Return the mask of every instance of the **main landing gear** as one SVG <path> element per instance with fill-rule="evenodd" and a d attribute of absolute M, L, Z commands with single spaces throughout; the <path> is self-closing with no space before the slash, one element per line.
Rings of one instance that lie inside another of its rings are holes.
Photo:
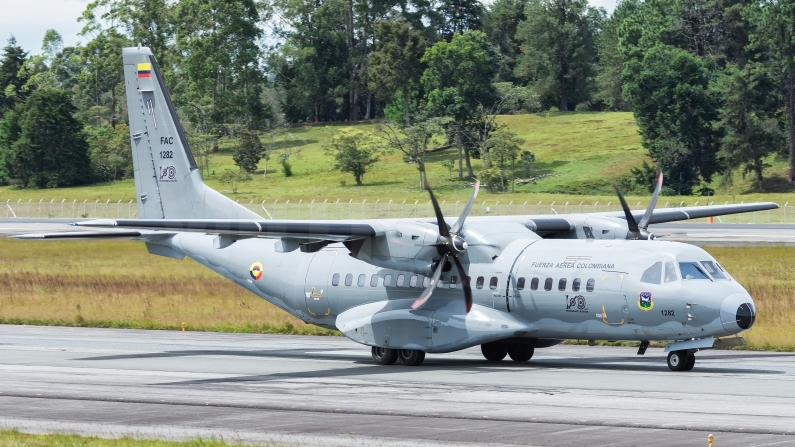
<path fill-rule="evenodd" d="M 667 362 L 669 367 L 672 371 L 691 371 L 695 364 L 696 359 L 694 353 L 688 350 L 679 350 L 677 351 L 673 351 L 668 354 Z"/>
<path fill-rule="evenodd" d="M 422 364 L 425 358 L 425 352 L 420 350 L 394 349 L 376 347 L 372 347 L 371 351 L 373 360 L 380 365 L 394 365 L 399 359 L 405 366 L 418 366 Z"/>
<path fill-rule="evenodd" d="M 534 353 L 534 347 L 529 344 L 523 344 L 499 342 L 493 342 L 489 343 L 481 344 L 481 352 L 486 359 L 491 362 L 498 362 L 503 360 L 507 354 L 514 362 L 526 362 L 531 359 Z"/>

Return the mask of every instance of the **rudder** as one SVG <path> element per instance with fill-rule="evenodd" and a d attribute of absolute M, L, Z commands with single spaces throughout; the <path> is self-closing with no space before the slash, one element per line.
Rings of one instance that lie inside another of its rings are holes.
<path fill-rule="evenodd" d="M 157 219 L 179 219 L 194 218 L 217 219 L 259 219 L 259 216 L 205 185 L 175 111 L 156 61 L 150 49 L 146 47 L 123 48 L 124 72 L 138 210 L 138 218 Z"/>

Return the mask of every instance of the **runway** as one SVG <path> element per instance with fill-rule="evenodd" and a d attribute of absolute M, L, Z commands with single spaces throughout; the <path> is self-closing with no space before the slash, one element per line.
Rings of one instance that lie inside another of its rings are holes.
<path fill-rule="evenodd" d="M 662 350 L 650 348 L 645 356 L 637 356 L 634 348 L 562 346 L 539 350 L 527 365 L 506 361 L 494 366 L 484 361 L 477 348 L 451 354 L 429 355 L 421 367 L 377 366 L 370 361 L 369 349 L 340 337 L 287 336 L 19 326 L 0 326 L 0 427 L 43 432 L 56 430 L 108 436 L 124 434 L 179 439 L 201 436 L 251 442 L 272 442 L 288 445 L 505 445 L 650 446 L 705 445 L 708 432 L 715 433 L 716 446 L 795 445 L 795 353 L 700 351 L 694 372 L 674 373 L 667 368 Z"/>

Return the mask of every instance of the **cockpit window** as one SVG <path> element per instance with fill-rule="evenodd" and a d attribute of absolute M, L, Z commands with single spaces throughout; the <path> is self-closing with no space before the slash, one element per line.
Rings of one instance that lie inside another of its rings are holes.
<path fill-rule="evenodd" d="M 720 271 L 715 262 L 709 261 L 702 261 L 701 263 L 706 270 L 714 279 L 718 280 L 722 280 L 727 279 L 725 275 Z"/>
<path fill-rule="evenodd" d="M 675 267 L 673 262 L 666 262 L 664 272 L 664 282 L 667 283 L 676 282 L 679 278 Z"/>
<path fill-rule="evenodd" d="M 706 273 L 699 267 L 697 263 L 691 262 L 680 262 L 679 265 L 684 280 L 688 280 L 703 279 L 709 280 L 710 279 Z"/>
<path fill-rule="evenodd" d="M 644 272 L 640 280 L 642 282 L 652 284 L 660 284 L 662 279 L 662 262 L 656 262 Z"/>

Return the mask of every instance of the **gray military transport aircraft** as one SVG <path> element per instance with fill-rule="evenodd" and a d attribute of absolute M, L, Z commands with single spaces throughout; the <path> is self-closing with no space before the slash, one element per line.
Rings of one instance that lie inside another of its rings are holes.
<path fill-rule="evenodd" d="M 536 349 L 553 346 L 564 340 L 637 341 L 642 355 L 651 341 L 667 342 L 668 366 L 676 372 L 693 369 L 696 351 L 745 343 L 737 335 L 753 326 L 757 310 L 747 291 L 708 253 L 692 245 L 655 240 L 648 224 L 778 208 L 775 203 L 654 209 L 662 181 L 661 175 L 646 212 L 631 211 L 616 187 L 625 212 L 541 216 L 467 217 L 477 193 L 478 184 L 460 217 L 449 225 L 429 188 L 436 218 L 311 221 L 265 220 L 204 184 L 150 48 L 124 48 L 123 59 L 139 219 L 102 219 L 74 223 L 90 231 L 21 235 L 20 239 L 131 239 L 143 241 L 151 254 L 181 259 L 189 257 L 307 323 L 339 330 L 353 341 L 372 347 L 372 357 L 377 364 L 421 365 L 427 353 L 447 353 L 479 345 L 485 358 L 496 363 L 508 355 L 514 362 L 528 362 Z"/>

